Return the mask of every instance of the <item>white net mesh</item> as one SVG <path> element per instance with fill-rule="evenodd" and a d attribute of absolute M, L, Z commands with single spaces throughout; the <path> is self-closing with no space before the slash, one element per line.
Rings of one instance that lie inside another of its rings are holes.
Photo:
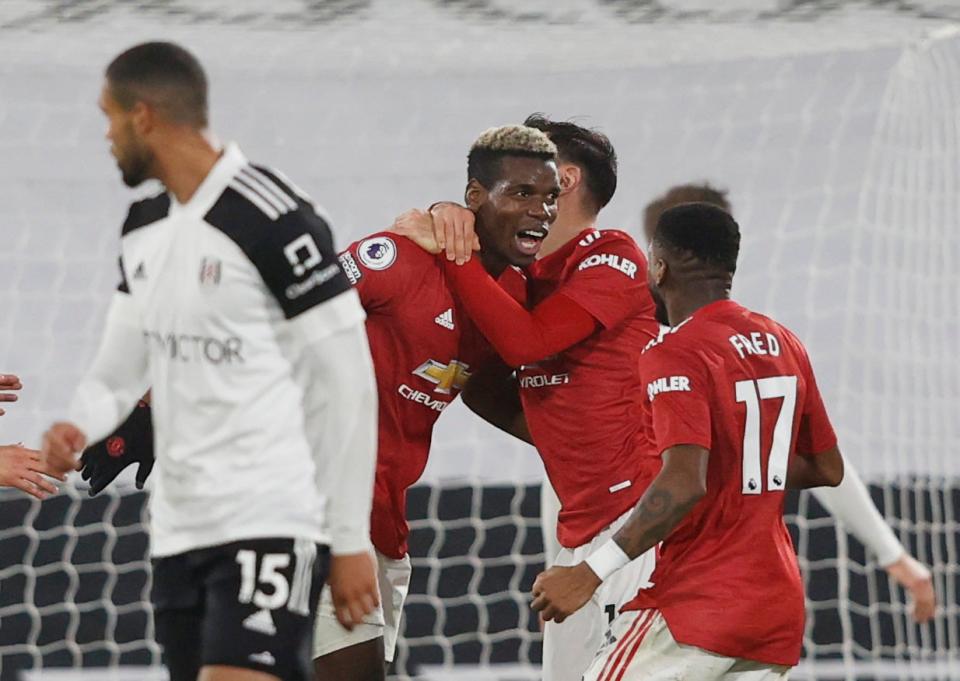
<path fill-rule="evenodd" d="M 0 493 L 0 548 L 0 657 L 4 678 L 14 678 L 10 670 L 38 666 L 98 667 L 128 664 L 159 664 L 159 648 L 154 641 L 149 594 L 150 585 L 143 493 L 110 494 L 94 500 L 81 501 L 80 492 L 68 488 L 64 494 L 43 503 L 27 501 L 9 492 Z"/>
<path fill-rule="evenodd" d="M 894 67 L 884 93 L 850 241 L 852 256 L 848 273 L 838 395 L 841 437 L 858 451 L 871 453 L 864 464 L 880 484 L 881 504 L 905 545 L 934 567 L 935 581 L 946 615 L 920 629 L 904 622 L 900 593 L 889 604 L 882 595 L 891 585 L 878 583 L 875 572 L 850 560 L 849 587 L 869 596 L 867 602 L 841 597 L 845 656 L 921 660 L 930 671 L 942 675 L 958 669 L 957 545 L 960 513 L 960 465 L 952 448 L 960 439 L 960 427 L 954 414 L 960 399 L 960 366 L 955 360 L 956 341 L 960 336 L 960 282 L 953 259 L 960 254 L 960 235 L 955 227 L 960 206 L 960 181 L 957 174 L 960 134 L 960 32 L 950 27 L 905 50 Z"/>
<path fill-rule="evenodd" d="M 958 437 L 958 254 L 958 42 L 953 36 L 903 51 L 926 32 L 960 17 L 954 4 L 752 0 L 569 0 L 516 4 L 498 0 L 367 0 L 248 2 L 53 0 L 0 3 L 0 268 L 0 368 L 24 379 L 22 401 L 0 420 L 3 439 L 36 444 L 44 425 L 61 413 L 97 342 L 105 304 L 115 281 L 116 238 L 127 201 L 103 142 L 104 125 L 94 105 L 103 67 L 121 49 L 143 38 L 173 38 L 196 50 L 211 76 L 213 119 L 223 137 L 240 141 L 249 156 L 280 167 L 330 210 L 341 245 L 382 227 L 404 208 L 461 195 L 466 149 L 479 131 L 539 111 L 600 126 L 612 137 L 621 156 L 620 190 L 601 222 L 637 233 L 644 202 L 674 183 L 707 179 L 728 188 L 746 238 L 735 295 L 743 302 L 783 320 L 807 342 L 845 447 L 904 543 L 934 567 L 943 610 L 933 625 L 915 628 L 905 616 L 902 593 L 807 495 L 789 508 L 810 597 L 805 659 L 797 678 L 958 678 L 957 465 L 949 449 Z M 429 674 L 429 666 L 511 664 L 503 678 L 535 678 L 541 641 L 525 595 L 543 560 L 537 495 L 543 470 L 531 449 L 509 441 L 456 405 L 442 417 L 425 483 L 411 493 L 413 579 L 397 672 Z M 0 674 L 5 681 L 17 669 L 158 663 L 150 622 L 143 495 L 125 489 L 91 501 L 73 489 L 42 505 L 0 492 Z M 456 678 L 448 668 L 429 678 Z"/>

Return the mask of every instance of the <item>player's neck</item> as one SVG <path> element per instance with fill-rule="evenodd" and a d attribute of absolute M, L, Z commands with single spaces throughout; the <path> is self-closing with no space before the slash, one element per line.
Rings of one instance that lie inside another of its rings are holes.
<path fill-rule="evenodd" d="M 581 206 L 570 204 L 564 204 L 543 243 L 537 257 L 542 258 L 558 250 L 579 234 L 586 229 L 595 229 L 597 220 L 597 214 L 587 210 Z"/>
<path fill-rule="evenodd" d="M 181 205 L 187 203 L 195 193 L 221 156 L 222 148 L 213 136 L 205 130 L 172 136 L 168 143 L 164 144 L 156 156 L 156 176 Z"/>
<path fill-rule="evenodd" d="M 484 268 L 491 277 L 497 279 L 510 263 L 505 259 L 496 254 L 493 249 L 481 249 L 480 254 L 480 259 Z"/>
<path fill-rule="evenodd" d="M 698 310 L 712 303 L 730 298 L 730 287 L 719 284 L 715 286 L 700 287 L 696 290 L 686 291 L 668 297 L 665 301 L 670 326 L 675 327 L 691 316 Z"/>

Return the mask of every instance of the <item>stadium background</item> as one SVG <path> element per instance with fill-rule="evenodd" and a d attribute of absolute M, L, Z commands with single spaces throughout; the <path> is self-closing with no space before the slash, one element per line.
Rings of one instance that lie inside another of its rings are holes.
<path fill-rule="evenodd" d="M 916 628 L 905 615 L 902 593 L 807 494 L 790 498 L 788 512 L 809 589 L 805 661 L 794 678 L 960 679 L 960 612 L 957 575 L 960 366 L 958 362 L 960 102 L 960 8 L 956 2 L 805 0 L 352 0 L 200 1 L 178 0 L 3 0 L 0 14 L 0 370 L 20 373 L 25 386 L 21 399 L 0 422 L 0 439 L 36 445 L 43 427 L 63 409 L 96 346 L 107 301 L 116 278 L 117 236 L 130 193 L 122 187 L 104 141 L 105 124 L 95 106 L 103 67 L 119 50 L 143 39 L 174 39 L 196 52 L 211 76 L 212 124 L 224 140 L 237 140 L 250 158 L 281 168 L 329 210 L 341 245 L 386 226 L 402 209 L 462 195 L 466 149 L 481 130 L 539 111 L 599 127 L 610 135 L 622 159 L 619 190 L 600 223 L 639 233 L 641 207 L 674 182 L 707 180 L 728 189 L 746 237 L 734 296 L 786 323 L 808 344 L 847 456 L 856 462 L 880 507 L 905 543 L 934 569 L 942 610 L 933 624 Z M 441 419 L 427 477 L 411 494 L 413 579 L 397 673 L 425 678 L 535 678 L 541 640 L 525 594 L 544 561 L 538 515 L 541 466 L 532 450 L 506 439 L 456 406 Z M 23 669 L 80 668 L 159 663 L 149 615 L 144 495 L 125 486 L 92 500 L 70 486 L 43 504 L 0 491 L 0 676 L 6 681 Z"/>

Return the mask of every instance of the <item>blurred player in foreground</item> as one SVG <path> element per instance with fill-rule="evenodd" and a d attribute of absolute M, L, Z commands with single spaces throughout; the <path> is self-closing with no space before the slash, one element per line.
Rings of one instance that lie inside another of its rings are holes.
<path fill-rule="evenodd" d="M 653 301 L 645 283 L 646 259 L 632 238 L 619 230 L 596 230 L 597 215 L 613 196 L 617 179 L 616 153 L 607 138 L 596 131 L 534 115 L 524 122 L 545 132 L 558 148 L 560 185 L 559 216 L 548 234 L 521 234 L 526 241 L 544 241 L 537 260 L 527 268 L 529 310 L 503 290 L 474 258 L 466 262 L 469 252 L 457 251 L 473 243 L 471 211 L 446 203 L 433 210 L 436 238 L 453 251 L 454 259 L 443 262 L 447 277 L 467 313 L 505 361 L 477 372 L 465 388 L 464 401 L 471 409 L 497 427 L 536 446 L 562 502 L 557 535 L 562 546 L 555 563 L 570 566 L 586 558 L 623 524 L 655 470 L 639 419 L 641 391 L 624 388 L 641 383 L 637 368 L 640 351 L 657 333 Z M 561 626 L 549 621 L 544 630 L 543 676 L 552 681 L 580 681 L 616 611 L 649 579 L 655 557 L 652 551 L 603 585 L 588 606 Z"/>
<path fill-rule="evenodd" d="M 879 512 L 853 464 L 848 459 L 845 463 L 844 479 L 839 486 L 815 488 L 813 492 L 819 502 L 867 547 L 875 554 L 878 564 L 908 592 L 912 601 L 911 614 L 917 622 L 922 623 L 931 619 L 936 611 L 936 598 L 930 570 L 910 555 Z M 679 204 L 690 202 L 706 202 L 732 213 L 727 193 L 706 183 L 694 184 L 675 185 L 648 204 L 644 211 L 644 231 L 647 242 L 651 242 L 657 221 L 663 212 Z"/>
<path fill-rule="evenodd" d="M 665 308 L 671 328 L 646 348 L 640 362 L 644 391 L 644 419 L 663 465 L 625 525 L 599 550 L 591 564 L 552 568 L 536 578 L 533 605 L 548 619 L 562 620 L 586 603 L 602 582 L 662 541 L 652 587 L 640 591 L 615 620 L 606 641 L 584 678 L 589 681 L 613 679 L 640 680 L 785 679 L 801 653 L 804 617 L 803 587 L 793 545 L 783 520 L 784 490 L 839 484 L 843 476 L 843 462 L 804 347 L 790 331 L 765 316 L 750 311 L 728 299 L 740 244 L 739 227 L 729 214 L 710 204 L 692 203 L 673 208 L 661 214 L 650 245 L 650 288 Z"/>
<path fill-rule="evenodd" d="M 107 437 L 86 447 L 81 457 L 80 470 L 82 479 L 89 482 L 89 495 L 94 496 L 102 491 L 128 466 L 134 463 L 139 464 L 135 476 L 135 487 L 142 490 L 155 462 L 154 449 L 154 438 L 150 405 L 146 400 L 140 400 L 128 418 Z"/>
<path fill-rule="evenodd" d="M 171 43 L 146 43 L 123 52 L 108 67 L 99 105 L 109 121 L 107 136 L 126 185 L 133 187 L 154 177 L 167 191 L 132 205 L 123 227 L 120 287 L 112 300 L 99 353 L 72 400 L 68 421 L 54 424 L 44 436 L 44 457 L 57 471 L 71 470 L 85 444 L 104 438 L 131 412 L 149 385 L 156 440 L 156 476 L 150 503 L 156 633 L 173 681 L 260 681 L 306 678 L 312 622 L 329 546 L 333 554 L 330 577 L 338 614 L 347 627 L 357 623 L 377 605 L 376 581 L 369 546 L 369 520 L 376 440 L 374 379 L 359 300 L 337 262 L 329 227 L 302 193 L 273 170 L 250 164 L 234 144 L 222 148 L 208 129 L 206 75 L 192 54 Z"/>
<path fill-rule="evenodd" d="M 366 326 L 378 385 L 379 409 L 379 441 L 370 537 L 376 550 L 381 606 L 350 632 L 337 623 L 328 588 L 324 590 L 318 610 L 314 648 L 317 680 L 372 681 L 385 678 L 384 660 L 393 661 L 411 571 L 407 548 L 406 492 L 421 476 L 426 466 L 434 423 L 479 368 L 497 356 L 454 299 L 442 262 L 400 235 L 382 232 L 353 243 L 341 256 L 342 267 L 356 288 L 367 314 Z M 523 238 L 525 231 L 545 233 L 556 216 L 556 203 L 559 190 L 555 147 L 541 131 L 521 126 L 507 126 L 486 131 L 473 145 L 469 152 L 465 201 L 477 214 L 476 230 L 483 248 L 480 259 L 485 271 L 522 300 L 524 293 L 523 279 L 513 268 L 532 264 L 541 242 Z"/>

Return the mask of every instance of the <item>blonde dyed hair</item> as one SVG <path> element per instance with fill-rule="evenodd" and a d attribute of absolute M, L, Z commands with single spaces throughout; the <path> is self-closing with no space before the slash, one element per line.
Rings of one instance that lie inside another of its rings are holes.
<path fill-rule="evenodd" d="M 521 125 L 507 125 L 488 129 L 482 133 L 472 145 L 471 151 L 481 150 L 505 153 L 513 152 L 530 154 L 557 155 L 557 148 L 545 133 L 537 129 Z"/>
<path fill-rule="evenodd" d="M 501 168 L 500 162 L 503 158 L 513 156 L 523 156 L 540 159 L 546 162 L 557 161 L 557 148 L 545 133 L 537 129 L 521 125 L 509 125 L 489 129 L 483 132 L 474 143 L 468 155 L 468 179 L 475 179 L 483 186 L 489 188 L 499 179 Z"/>

